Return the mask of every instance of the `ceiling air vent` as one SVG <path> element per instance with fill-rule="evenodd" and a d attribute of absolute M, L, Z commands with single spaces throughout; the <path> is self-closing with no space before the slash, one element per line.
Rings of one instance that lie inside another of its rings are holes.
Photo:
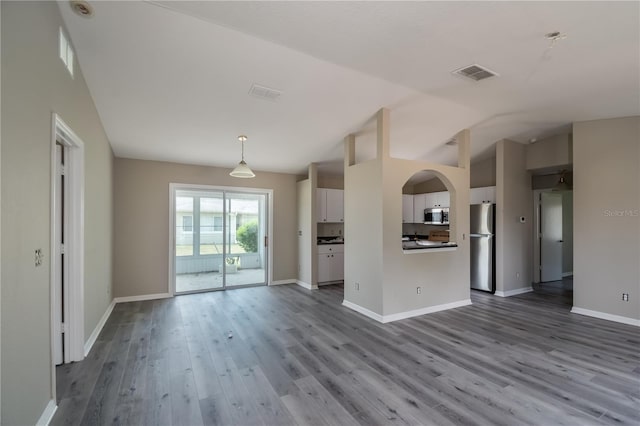
<path fill-rule="evenodd" d="M 283 92 L 279 90 L 260 85 L 254 83 L 251 87 L 249 91 L 250 95 L 255 97 L 275 102 L 279 99 Z"/>
<path fill-rule="evenodd" d="M 451 72 L 454 74 L 460 75 L 471 79 L 475 81 L 483 80 L 498 75 L 498 74 L 492 71 L 477 64 L 473 64 Z"/>

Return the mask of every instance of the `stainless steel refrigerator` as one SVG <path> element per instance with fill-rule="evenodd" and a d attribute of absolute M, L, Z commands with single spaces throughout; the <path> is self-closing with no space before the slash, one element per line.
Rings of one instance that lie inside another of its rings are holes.
<path fill-rule="evenodd" d="M 488 292 L 495 293 L 495 204 L 484 203 L 470 206 L 470 240 L 471 262 L 471 288 Z"/>

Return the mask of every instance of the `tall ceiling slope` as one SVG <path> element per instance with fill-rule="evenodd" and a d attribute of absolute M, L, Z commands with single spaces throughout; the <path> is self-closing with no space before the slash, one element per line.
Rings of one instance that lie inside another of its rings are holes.
<path fill-rule="evenodd" d="M 455 163 L 456 150 L 443 144 L 459 130 L 472 128 L 472 156 L 481 158 L 497 139 L 508 138 L 522 142 L 567 130 L 573 121 L 640 114 L 640 10 L 638 2 L 92 2 L 96 14 L 87 20 L 74 14 L 66 1 L 59 4 L 82 68 L 116 156 L 233 167 L 241 155 L 236 135 L 247 134 L 246 161 L 256 170 L 301 173 L 311 161 L 340 169 L 343 138 L 347 134 L 365 129 L 361 139 L 372 146 L 366 123 L 381 106 L 392 109 L 392 156 Z M 475 63 L 482 64 L 500 76 L 476 82 L 454 75 L 450 71 Z M 275 102 L 248 94 L 253 83 L 281 91 Z M 552 45 L 544 34 L 557 30 L 568 36 Z"/>

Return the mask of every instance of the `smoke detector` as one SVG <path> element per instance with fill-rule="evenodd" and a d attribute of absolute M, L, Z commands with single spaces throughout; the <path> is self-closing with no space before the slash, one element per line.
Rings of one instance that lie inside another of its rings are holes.
<path fill-rule="evenodd" d="M 73 0 L 69 2 L 71 8 L 76 14 L 85 18 L 89 18 L 93 16 L 94 11 L 92 6 L 86 1 L 82 0 Z"/>
<path fill-rule="evenodd" d="M 483 80 L 495 76 L 499 76 L 499 74 L 487 68 L 477 64 L 473 64 L 456 70 L 452 71 L 452 74 L 458 75 L 477 81 Z"/>

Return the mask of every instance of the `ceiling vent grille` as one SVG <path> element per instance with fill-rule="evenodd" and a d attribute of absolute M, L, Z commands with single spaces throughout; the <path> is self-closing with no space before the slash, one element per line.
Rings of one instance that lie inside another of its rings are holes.
<path fill-rule="evenodd" d="M 279 99 L 283 92 L 279 90 L 260 85 L 254 83 L 249 90 L 249 95 L 274 102 Z"/>
<path fill-rule="evenodd" d="M 477 64 L 473 64 L 454 71 L 452 73 L 477 81 L 483 80 L 492 77 L 500 75 L 488 69 Z"/>

